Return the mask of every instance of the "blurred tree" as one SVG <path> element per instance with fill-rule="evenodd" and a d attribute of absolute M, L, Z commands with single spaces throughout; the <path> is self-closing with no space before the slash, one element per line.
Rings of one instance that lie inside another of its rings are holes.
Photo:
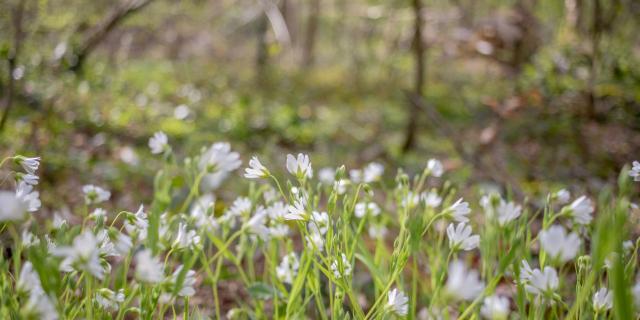
<path fill-rule="evenodd" d="M 422 97 L 425 84 L 425 49 L 423 39 L 423 9 L 421 0 L 412 0 L 412 5 L 414 16 L 414 29 L 413 44 L 412 42 L 415 63 L 414 70 L 415 75 L 414 82 L 414 91 L 416 95 Z M 401 150 L 405 153 L 414 148 L 416 143 L 416 133 L 418 125 L 418 120 L 420 112 L 418 105 L 414 103 L 409 102 L 408 122 L 406 127 L 405 140 Z"/>

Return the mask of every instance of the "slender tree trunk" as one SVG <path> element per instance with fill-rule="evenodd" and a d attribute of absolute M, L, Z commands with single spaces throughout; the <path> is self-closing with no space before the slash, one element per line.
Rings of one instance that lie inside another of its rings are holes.
<path fill-rule="evenodd" d="M 12 14 L 13 22 L 12 20 L 13 28 L 13 43 L 9 53 L 7 61 L 8 65 L 8 80 L 4 99 L 2 116 L 0 120 L 0 132 L 4 131 L 5 126 L 8 119 L 10 110 L 12 107 L 15 93 L 16 79 L 13 72 L 15 72 L 24 34 L 23 31 L 23 20 L 26 0 L 20 0 L 18 4 L 14 9 Z"/>
<path fill-rule="evenodd" d="M 310 67 L 314 62 L 314 51 L 319 20 L 320 12 L 320 0 L 311 0 L 310 6 L 309 16 L 307 21 L 306 32 L 304 41 L 303 52 L 303 57 L 302 61 L 303 67 Z"/>
<path fill-rule="evenodd" d="M 263 81 L 268 63 L 269 58 L 268 47 L 267 35 L 268 29 L 268 19 L 265 13 L 259 19 L 257 23 L 257 29 L 256 27 L 257 36 L 255 64 L 256 68 L 256 77 L 259 83 Z"/>
<path fill-rule="evenodd" d="M 415 18 L 415 22 L 413 44 L 413 51 L 415 62 L 415 72 L 414 93 L 418 96 L 423 97 L 425 79 L 425 58 L 424 60 L 425 47 L 423 41 L 423 33 L 422 4 L 421 0 L 413 0 L 412 2 Z M 417 122 L 420 111 L 418 106 L 410 102 L 409 107 L 408 121 L 406 129 L 405 141 L 402 150 L 405 153 L 414 148 L 416 143 L 416 133 L 418 124 Z"/>

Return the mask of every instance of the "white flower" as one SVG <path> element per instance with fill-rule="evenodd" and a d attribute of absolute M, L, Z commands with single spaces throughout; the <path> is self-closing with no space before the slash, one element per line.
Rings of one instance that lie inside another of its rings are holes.
<path fill-rule="evenodd" d="M 324 247 L 324 237 L 318 232 L 314 232 L 312 231 L 306 238 L 307 242 L 307 246 L 311 249 L 316 250 L 316 249 L 320 252 L 322 252 Z"/>
<path fill-rule="evenodd" d="M 269 203 L 273 202 L 278 199 L 280 195 L 279 194 L 274 188 L 268 185 L 267 184 L 267 189 L 263 192 L 263 196 L 265 203 L 269 204 Z"/>
<path fill-rule="evenodd" d="M 158 258 L 152 256 L 151 250 L 145 249 L 136 254 L 135 257 L 136 266 L 135 271 L 135 276 L 138 280 L 149 283 L 157 283 L 161 282 L 164 276 L 163 273 L 163 266 Z"/>
<path fill-rule="evenodd" d="M 384 239 L 388 232 L 388 229 L 383 225 L 371 225 L 368 230 L 368 233 L 371 238 L 376 239 Z"/>
<path fill-rule="evenodd" d="M 21 200 L 24 204 L 28 212 L 34 212 L 38 210 L 41 206 L 41 202 L 39 198 L 39 192 L 33 190 L 33 186 L 28 184 L 22 181 L 18 185 L 16 192 L 16 197 Z"/>
<path fill-rule="evenodd" d="M 120 289 L 117 293 L 107 288 L 103 288 L 98 290 L 95 297 L 95 301 L 104 309 L 108 311 L 118 311 L 120 304 L 125 301 L 124 289 Z"/>
<path fill-rule="evenodd" d="M 518 205 L 513 202 L 509 202 L 501 201 L 496 210 L 498 218 L 498 222 L 500 226 L 503 226 L 519 217 L 521 215 L 522 207 Z"/>
<path fill-rule="evenodd" d="M 510 307 L 510 303 L 508 298 L 502 296 L 494 295 L 485 298 L 483 305 L 481 308 L 481 315 L 487 319 L 498 320 L 502 320 L 507 319 L 509 313 Z"/>
<path fill-rule="evenodd" d="M 175 284 L 175 286 L 179 286 L 179 291 L 178 289 L 177 295 L 183 297 L 188 297 L 193 296 L 196 292 L 193 287 L 196 283 L 195 274 L 196 274 L 194 270 L 187 270 L 184 276 L 182 283 L 180 285 L 178 282 L 180 275 L 184 267 L 183 265 L 179 265 L 170 278 L 170 282 Z"/>
<path fill-rule="evenodd" d="M 333 189 L 334 189 L 336 193 L 341 195 L 345 193 L 347 189 L 351 182 L 349 180 L 345 179 L 341 179 L 339 180 L 334 182 Z"/>
<path fill-rule="evenodd" d="M 58 315 L 51 299 L 42 288 L 39 275 L 33 270 L 33 266 L 30 261 L 26 261 L 22 268 L 16 285 L 19 292 L 29 293 L 29 298 L 24 309 L 33 314 L 34 318 L 40 319 L 53 320 L 57 319 Z"/>
<path fill-rule="evenodd" d="M 99 256 L 98 240 L 94 234 L 90 231 L 87 230 L 74 238 L 71 246 L 58 247 L 53 250 L 53 255 L 64 258 L 59 268 L 63 271 L 68 272 L 73 271 L 72 267 L 75 267 L 82 271 L 88 272 L 97 278 L 101 280 L 104 276 L 105 271 L 101 264 Z"/>
<path fill-rule="evenodd" d="M 199 228 L 204 228 L 209 231 L 214 230 L 218 228 L 218 223 L 215 216 L 209 214 L 211 208 L 211 211 L 214 207 L 215 201 L 214 196 L 210 194 L 206 194 L 197 199 L 191 209 L 190 214 L 193 218 L 195 222 L 195 225 Z"/>
<path fill-rule="evenodd" d="M 281 201 L 279 201 L 272 203 L 267 209 L 268 215 L 271 220 L 282 221 L 286 220 L 285 219 L 285 215 L 286 215 L 288 211 L 288 207 L 285 203 Z"/>
<path fill-rule="evenodd" d="M 449 241 L 450 248 L 454 251 L 460 250 L 461 249 L 467 251 L 472 250 L 479 246 L 480 238 L 478 235 L 471 235 L 472 231 L 472 228 L 463 222 L 458 224 L 455 228 L 453 223 L 449 224 L 447 228 L 447 234 Z"/>
<path fill-rule="evenodd" d="M 360 218 L 364 217 L 367 213 L 372 215 L 373 216 L 377 216 L 379 215 L 381 210 L 380 209 L 376 203 L 372 202 L 364 203 L 365 202 L 361 202 L 356 204 L 354 212 L 356 217 Z"/>
<path fill-rule="evenodd" d="M 59 317 L 57 310 L 53 302 L 53 299 L 42 290 L 35 292 L 31 292 L 28 300 L 23 309 L 29 313 L 28 319 L 30 315 L 31 316 L 36 319 L 45 320 L 57 320 Z"/>
<path fill-rule="evenodd" d="M 317 232 L 323 235 L 327 233 L 329 222 L 329 217 L 327 213 L 323 212 L 313 211 L 312 216 L 311 214 L 311 219 L 308 225 L 310 232 Z"/>
<path fill-rule="evenodd" d="M 401 202 L 402 207 L 408 207 L 409 209 L 413 208 L 417 205 L 419 204 L 420 199 L 420 195 L 414 193 L 410 191 L 408 191 L 405 198 L 403 199 L 402 200 L 402 204 Z"/>
<path fill-rule="evenodd" d="M 402 317 L 407 315 L 408 311 L 408 302 L 409 300 L 407 296 L 396 288 L 388 292 L 388 299 L 387 306 L 390 310 L 392 312 Z"/>
<path fill-rule="evenodd" d="M 318 173 L 318 177 L 321 182 L 326 185 L 330 185 L 334 182 L 336 173 L 334 169 L 332 168 L 326 167 L 321 169 L 320 169 Z"/>
<path fill-rule="evenodd" d="M 28 174 L 16 173 L 17 183 L 23 182 L 30 185 L 37 185 L 39 181 L 39 177 L 37 175 L 26 173 Z"/>
<path fill-rule="evenodd" d="M 288 208 L 288 212 L 284 217 L 285 220 L 300 220 L 305 221 L 309 219 L 309 215 L 306 210 L 303 202 L 299 201 L 294 201 L 294 205 L 289 205 Z"/>
<path fill-rule="evenodd" d="M 21 165 L 25 171 L 29 174 L 35 175 L 35 173 L 38 169 L 40 164 L 40 157 L 29 157 L 17 156 L 15 159 L 19 165 Z"/>
<path fill-rule="evenodd" d="M 111 193 L 108 191 L 100 187 L 92 185 L 86 185 L 82 188 L 85 198 L 85 202 L 87 205 L 96 204 L 109 200 Z"/>
<path fill-rule="evenodd" d="M 640 162 L 636 161 L 633 161 L 631 170 L 629 172 L 629 176 L 633 178 L 635 182 L 636 181 L 640 181 Z"/>
<path fill-rule="evenodd" d="M 96 238 L 99 245 L 98 248 L 100 257 L 118 256 L 120 255 L 115 248 L 115 245 L 112 243 L 110 238 L 106 229 L 103 229 L 97 232 Z"/>
<path fill-rule="evenodd" d="M 533 270 L 525 259 L 521 261 L 520 275 L 519 279 L 522 284 L 525 284 L 529 282 L 533 274 Z"/>
<path fill-rule="evenodd" d="M 220 172 L 218 171 L 230 172 L 235 170 L 241 166 L 241 162 L 239 154 L 236 152 L 232 152 L 230 144 L 225 142 L 219 142 L 211 145 L 200 157 L 199 166 L 200 170 L 205 170 L 208 172 Z"/>
<path fill-rule="evenodd" d="M 29 231 L 25 229 L 26 230 L 23 230 L 21 238 L 23 247 L 27 248 L 30 247 L 37 245 L 40 243 L 40 239 L 34 235 L 34 234 Z"/>
<path fill-rule="evenodd" d="M 569 216 L 573 217 L 575 222 L 582 225 L 586 225 L 590 223 L 593 219 L 592 215 L 594 208 L 590 199 L 589 200 L 586 196 L 582 196 L 572 202 L 568 207 Z"/>
<path fill-rule="evenodd" d="M 347 277 L 351 274 L 352 268 L 352 267 L 345 254 L 343 254 L 345 253 L 341 254 L 341 260 L 342 261 L 335 259 L 331 265 L 331 271 L 333 272 L 335 279 L 339 279 L 343 277 Z"/>
<path fill-rule="evenodd" d="M 59 229 L 66 224 L 68 222 L 57 213 L 54 213 L 53 221 L 52 224 L 54 229 Z"/>
<path fill-rule="evenodd" d="M 435 159 L 429 159 L 427 163 L 427 169 L 429 173 L 435 177 L 441 177 L 444 172 L 444 168 L 442 164 L 439 160 Z"/>
<path fill-rule="evenodd" d="M 49 252 L 53 252 L 57 246 L 53 240 L 52 240 L 48 234 L 45 234 L 44 237 L 47 244 L 47 249 Z"/>
<path fill-rule="evenodd" d="M 143 205 L 141 205 L 135 214 L 127 214 L 126 219 L 124 225 L 125 228 L 129 234 L 133 234 L 133 233 L 137 234 L 139 239 L 146 239 L 148 225 L 148 221 L 146 213 L 145 214 Z"/>
<path fill-rule="evenodd" d="M 350 180 L 357 184 L 358 182 L 359 184 L 362 180 L 363 173 L 362 170 L 357 169 L 353 169 L 349 171 L 349 176 Z"/>
<path fill-rule="evenodd" d="M 3 205 L 0 205 L 0 221 L 17 221 L 22 220 L 25 216 L 27 209 L 27 204 L 17 197 L 15 193 L 6 191 L 0 191 L 0 203 Z"/>
<path fill-rule="evenodd" d="M 118 233 L 114 247 L 115 250 L 119 255 L 126 256 L 128 255 L 133 245 L 132 241 L 130 237 L 122 233 Z"/>
<path fill-rule="evenodd" d="M 569 191 L 565 189 L 562 189 L 558 191 L 554 195 L 557 200 L 559 204 L 565 204 L 569 202 L 570 198 L 571 195 Z"/>
<path fill-rule="evenodd" d="M 247 221 L 247 227 L 250 233 L 257 235 L 260 239 L 264 240 L 268 239 L 270 233 L 269 229 L 266 225 L 267 211 L 264 207 L 260 206 L 256 210 L 252 217 Z"/>
<path fill-rule="evenodd" d="M 559 285 L 559 281 L 556 270 L 552 267 L 546 266 L 542 272 L 540 269 L 534 269 L 528 281 L 525 285 L 525 289 L 530 293 L 540 296 L 551 296 L 557 289 Z"/>
<path fill-rule="evenodd" d="M 286 163 L 286 167 L 289 172 L 299 178 L 303 178 L 304 177 L 309 178 L 313 178 L 313 170 L 310 161 L 309 156 L 305 154 L 299 153 L 296 158 L 290 154 L 287 155 Z"/>
<path fill-rule="evenodd" d="M 460 197 L 454 204 L 450 206 L 447 210 L 454 220 L 458 222 L 468 222 L 469 220 L 467 216 L 471 211 L 471 210 L 468 203 L 464 201 Z"/>
<path fill-rule="evenodd" d="M 596 312 L 600 312 L 608 310 L 612 308 L 613 304 L 613 292 L 609 291 L 608 289 L 603 287 L 596 292 L 593 297 L 593 307 Z"/>
<path fill-rule="evenodd" d="M 542 248 L 553 258 L 560 259 L 561 262 L 566 262 L 574 258 L 580 248 L 581 240 L 577 234 L 573 232 L 568 235 L 563 226 L 555 225 L 546 230 L 541 231 L 539 237 Z"/>
<path fill-rule="evenodd" d="M 25 292 L 30 292 L 35 291 L 42 290 L 40 278 L 37 272 L 34 271 L 32 263 L 30 261 L 26 261 L 23 265 L 21 270 L 19 276 L 16 286 L 17 286 L 18 291 Z"/>
<path fill-rule="evenodd" d="M 249 168 L 245 168 L 245 172 L 244 176 L 249 179 L 265 178 L 269 177 L 270 173 L 268 169 L 262 165 L 256 156 L 253 156 L 249 162 Z"/>
<path fill-rule="evenodd" d="M 292 252 L 284 256 L 279 266 L 276 267 L 276 275 L 279 280 L 285 283 L 292 284 L 293 280 L 296 276 L 299 268 L 299 261 L 295 253 Z"/>
<path fill-rule="evenodd" d="M 484 289 L 484 284 L 480 281 L 478 273 L 476 270 L 467 270 L 467 269 L 463 262 L 456 260 L 449 265 L 448 272 L 448 277 L 445 288 L 447 292 L 457 300 L 465 300 L 470 301 L 476 298 Z"/>
<path fill-rule="evenodd" d="M 193 248 L 198 246 L 201 242 L 201 238 L 195 230 L 187 230 L 186 224 L 181 222 L 178 227 L 178 232 L 176 238 L 174 242 L 174 247 L 181 249 L 182 248 Z"/>
<path fill-rule="evenodd" d="M 231 207 L 227 210 L 227 213 L 231 216 L 238 217 L 236 216 L 241 216 L 250 212 L 251 210 L 252 204 L 250 199 L 245 197 L 239 197 L 234 200 Z"/>
<path fill-rule="evenodd" d="M 268 229 L 269 233 L 269 236 L 275 238 L 283 238 L 289 235 L 289 231 L 290 231 L 289 227 L 285 224 L 277 222 L 271 221 Z"/>
<path fill-rule="evenodd" d="M 168 140 L 167 135 L 163 132 L 159 131 L 161 132 L 156 132 L 149 140 L 148 145 L 150 149 L 152 154 L 159 154 L 164 152 L 164 151 L 169 149 Z"/>
<path fill-rule="evenodd" d="M 426 192 L 421 194 L 421 198 L 424 202 L 427 207 L 434 208 L 438 207 L 442 202 L 442 199 L 435 190 L 430 190 L 432 191 Z"/>
<path fill-rule="evenodd" d="M 219 187 L 219 186 L 227 177 L 229 173 L 240 167 L 242 163 L 239 154 L 231 151 L 230 143 L 220 142 L 213 144 L 201 154 L 198 165 L 200 170 L 208 172 L 204 177 L 202 183 L 202 188 L 206 191 L 210 191 Z"/>
<path fill-rule="evenodd" d="M 372 162 L 367 165 L 363 170 L 363 181 L 366 183 L 370 183 L 379 180 L 384 172 L 384 166 L 381 164 L 376 162 Z"/>
<path fill-rule="evenodd" d="M 97 220 L 106 217 L 107 213 L 107 212 L 105 209 L 101 208 L 97 208 L 93 210 L 93 211 L 90 215 Z"/>

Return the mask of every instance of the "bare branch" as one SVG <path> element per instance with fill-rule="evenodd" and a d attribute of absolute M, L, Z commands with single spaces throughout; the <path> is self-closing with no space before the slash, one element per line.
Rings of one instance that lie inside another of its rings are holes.
<path fill-rule="evenodd" d="M 129 0 L 121 4 L 112 11 L 99 23 L 90 29 L 86 34 L 82 42 L 75 51 L 75 61 L 70 67 L 70 69 L 76 72 L 81 70 L 86 59 L 94 50 L 109 34 L 113 30 L 129 16 L 140 10 L 152 2 L 154 0 Z"/>

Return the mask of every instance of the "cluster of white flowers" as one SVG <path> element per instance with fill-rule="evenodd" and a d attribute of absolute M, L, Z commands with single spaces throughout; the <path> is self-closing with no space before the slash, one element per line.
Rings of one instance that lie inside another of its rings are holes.
<path fill-rule="evenodd" d="M 25 219 L 27 212 L 33 213 L 41 207 L 41 202 L 39 196 L 39 192 L 33 189 L 39 183 L 39 178 L 36 173 L 40 165 L 40 157 L 29 157 L 17 156 L 13 158 L 15 162 L 23 168 L 25 172 L 15 172 L 16 182 L 17 186 L 15 191 L 0 191 L 0 202 L 3 206 L 0 206 L 0 222 L 7 221 L 20 221 Z"/>
<path fill-rule="evenodd" d="M 240 269 L 263 250 L 265 274 L 270 276 L 274 291 L 298 288 L 301 278 L 310 269 L 334 283 L 337 298 L 351 288 L 349 283 L 363 280 L 353 267 L 375 268 L 375 263 L 397 269 L 392 275 L 393 280 L 375 301 L 373 317 L 403 317 L 408 315 L 411 300 L 417 304 L 424 296 L 408 297 L 399 286 L 405 282 L 402 263 L 412 258 L 417 269 L 423 266 L 422 253 L 411 256 L 409 243 L 422 236 L 438 240 L 436 255 L 447 256 L 447 263 L 429 261 L 427 270 L 435 293 L 441 293 L 425 313 L 428 317 L 446 315 L 453 304 L 478 306 L 468 309 L 487 319 L 509 319 L 513 294 L 496 288 L 483 255 L 481 279 L 476 256 L 488 250 L 500 257 L 505 237 L 520 236 L 528 211 L 522 205 L 497 193 L 484 195 L 479 203 L 485 215 L 476 219 L 468 202 L 456 195 L 454 188 L 434 186 L 444 174 L 444 165 L 436 159 L 429 159 L 425 168 L 416 178 L 400 172 L 392 193 L 374 194 L 372 187 L 383 187 L 384 165 L 374 161 L 359 169 L 351 170 L 345 179 L 346 168 L 324 168 L 317 173 L 320 184 L 314 184 L 311 160 L 308 154 L 287 155 L 284 167 L 295 179 L 282 187 L 273 173 L 254 155 L 243 172 L 246 179 L 266 179 L 254 182 L 248 195 L 239 195 L 228 205 L 231 196 L 213 192 L 229 174 L 241 166 L 240 156 L 226 143 L 214 143 L 196 158 L 185 161 L 186 177 L 194 181 L 186 198 L 181 191 L 169 193 L 182 206 L 167 202 L 165 206 L 153 204 L 149 213 L 141 204 L 136 212 L 122 211 L 107 225 L 108 211 L 94 206 L 110 200 L 111 192 L 95 185 L 86 185 L 82 188 L 86 209 L 82 229 L 71 226 L 74 220 L 70 210 L 56 212 L 47 227 L 55 232 L 43 236 L 51 261 L 71 280 L 103 281 L 87 295 L 106 313 L 126 310 L 128 303 L 149 303 L 128 294 L 148 293 L 161 304 L 196 295 L 199 282 L 197 265 L 208 267 L 217 259 L 228 260 Z M 516 282 L 528 298 L 542 307 L 562 301 L 561 290 L 568 282 L 558 275 L 589 242 L 589 226 L 593 220 L 594 204 L 586 195 L 572 200 L 570 192 L 563 189 L 549 195 L 542 230 L 528 242 L 539 243 L 538 268 L 533 269 L 525 259 L 499 277 L 519 276 Z M 15 157 L 25 172 L 16 174 L 17 186 L 15 192 L 0 192 L 0 221 L 17 221 L 40 207 L 39 193 L 32 188 L 40 181 L 36 174 L 40 158 Z M 45 292 L 31 262 L 25 260 L 16 283 L 17 291 L 28 294 L 24 309 L 34 318 L 57 319 L 58 301 Z M 613 307 L 613 292 L 603 287 L 589 292 L 595 314 L 604 314 Z M 152 154 L 173 155 L 166 133 L 157 132 L 148 142 Z M 25 228 L 18 242 L 20 249 L 36 251 L 41 239 Z M 623 252 L 610 252 L 605 265 L 630 258 L 635 243 L 626 240 Z M 124 270 L 124 281 L 133 281 L 132 291 L 117 285 L 112 289 L 112 263 L 115 270 Z M 386 235 L 396 235 L 386 227 L 400 225 L 400 236 L 388 256 Z M 360 253 L 361 247 L 376 246 L 383 249 L 370 256 Z M 630 175 L 636 180 L 640 179 L 640 163 L 635 162 Z M 368 230 L 368 237 L 376 241 L 350 243 Z M 252 275 L 240 274 L 246 282 L 260 282 L 252 268 Z M 640 306 L 640 280 L 631 291 Z M 217 277 L 223 264 L 218 264 L 215 277 L 208 273 L 206 283 Z M 299 238 L 291 234 L 292 227 L 300 230 Z M 214 257 L 206 256 L 215 249 Z M 428 230 L 435 221 L 434 230 Z"/>
<path fill-rule="evenodd" d="M 335 259 L 331 265 L 331 270 L 333 274 L 336 279 L 341 279 L 341 278 L 350 276 L 352 271 L 352 267 L 349 261 L 344 253 L 341 254 L 341 259 Z"/>
<path fill-rule="evenodd" d="M 276 274 L 279 280 L 285 283 L 289 284 L 293 284 L 293 280 L 296 276 L 299 268 L 299 261 L 297 256 L 294 252 L 290 252 L 282 258 L 280 265 L 276 269 Z"/>

